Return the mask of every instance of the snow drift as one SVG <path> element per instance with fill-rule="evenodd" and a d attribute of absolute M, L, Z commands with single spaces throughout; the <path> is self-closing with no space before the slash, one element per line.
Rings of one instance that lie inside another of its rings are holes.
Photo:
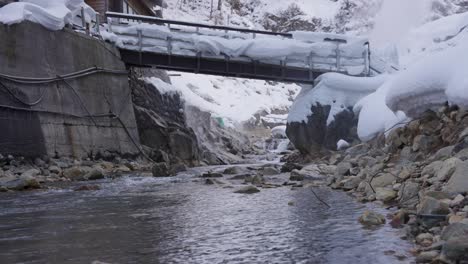
<path fill-rule="evenodd" d="M 87 21 L 89 21 L 97 15 L 94 10 L 84 3 L 84 0 L 56 0 L 52 1 L 46 0 L 23 0 L 19 2 L 12 3 L 0 8 L 0 23 L 10 25 L 20 23 L 27 20 L 41 25 L 51 30 L 61 30 L 68 24 L 72 24 L 75 17 L 81 12 L 81 8 L 84 8 Z"/>

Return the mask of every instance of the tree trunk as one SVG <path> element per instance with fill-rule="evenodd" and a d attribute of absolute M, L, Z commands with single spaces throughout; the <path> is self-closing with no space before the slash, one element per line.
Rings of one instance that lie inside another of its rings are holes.
<path fill-rule="evenodd" d="M 222 7 L 222 0 L 218 0 L 218 10 L 221 11 Z"/>

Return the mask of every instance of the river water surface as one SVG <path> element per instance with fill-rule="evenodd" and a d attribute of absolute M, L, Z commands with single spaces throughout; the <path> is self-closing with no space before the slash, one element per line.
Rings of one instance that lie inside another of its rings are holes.
<path fill-rule="evenodd" d="M 0 263 L 91 263 L 95 261 L 111 263 L 410 263 L 412 259 L 407 252 L 411 245 L 399 239 L 396 231 L 387 226 L 374 230 L 364 229 L 356 220 L 365 209 L 383 210 L 358 203 L 344 193 L 322 188 L 314 189 L 316 193 L 333 207 L 329 209 L 315 198 L 310 188 L 298 188 L 284 187 L 272 189 L 263 189 L 260 193 L 249 195 L 235 193 L 224 185 L 205 185 L 203 181 L 197 181 L 195 176 L 202 168 L 171 178 L 161 178 L 130 176 L 92 183 L 100 185 L 101 190 L 88 192 L 75 192 L 70 188 L 55 190 L 0 194 Z"/>

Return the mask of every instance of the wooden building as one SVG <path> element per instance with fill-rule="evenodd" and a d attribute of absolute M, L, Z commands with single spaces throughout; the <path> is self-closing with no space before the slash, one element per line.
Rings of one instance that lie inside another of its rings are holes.
<path fill-rule="evenodd" d="M 85 2 L 101 15 L 101 18 L 104 18 L 105 12 L 108 11 L 123 13 L 162 17 L 162 8 L 164 5 L 164 0 L 85 0 Z"/>

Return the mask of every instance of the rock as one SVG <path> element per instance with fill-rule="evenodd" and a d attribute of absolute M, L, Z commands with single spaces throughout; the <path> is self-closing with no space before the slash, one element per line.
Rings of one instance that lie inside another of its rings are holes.
<path fill-rule="evenodd" d="M 212 172 L 207 172 L 201 175 L 202 178 L 222 178 L 223 176 L 223 174 L 222 173 Z"/>
<path fill-rule="evenodd" d="M 417 203 L 419 199 L 418 194 L 420 190 L 420 185 L 417 183 L 408 181 L 403 184 L 398 193 L 399 200 L 399 204 L 404 207 L 414 207 Z"/>
<path fill-rule="evenodd" d="M 170 168 L 170 174 L 172 175 L 176 175 L 182 172 L 184 172 L 188 170 L 188 169 L 186 165 L 182 163 L 177 163 L 179 164 L 171 165 Z"/>
<path fill-rule="evenodd" d="M 157 163 L 153 165 L 152 169 L 152 173 L 154 177 L 169 177 L 170 175 L 169 168 L 167 164 L 163 162 L 159 163 Z"/>
<path fill-rule="evenodd" d="M 337 166 L 336 173 L 338 176 L 342 176 L 349 175 L 350 171 L 352 167 L 352 164 L 348 162 L 339 162 Z"/>
<path fill-rule="evenodd" d="M 264 176 L 276 175 L 280 174 L 280 171 L 277 169 L 273 167 L 265 167 L 262 172 Z"/>
<path fill-rule="evenodd" d="M 83 177 L 86 180 L 95 180 L 102 179 L 104 178 L 104 174 L 103 174 L 102 170 L 98 169 L 92 169 L 92 170 L 86 173 Z"/>
<path fill-rule="evenodd" d="M 421 151 L 422 152 L 427 152 L 432 149 L 432 148 L 435 144 L 438 141 L 433 137 L 425 135 L 419 135 L 414 138 L 412 149 L 415 152 Z"/>
<path fill-rule="evenodd" d="M 14 190 L 19 191 L 29 189 L 36 189 L 40 188 L 40 184 L 39 183 L 35 178 L 28 176 L 21 176 L 20 178 L 10 181 L 7 182 L 3 184 L 3 187 L 9 190 Z"/>
<path fill-rule="evenodd" d="M 371 182 L 372 187 L 375 188 L 383 187 L 392 186 L 394 181 L 396 181 L 396 177 L 388 173 L 387 173 L 380 176 L 374 178 Z"/>
<path fill-rule="evenodd" d="M 420 253 L 416 258 L 416 263 L 430 263 L 440 255 L 439 251 L 433 250 L 435 251 L 425 251 Z"/>
<path fill-rule="evenodd" d="M 455 147 L 456 146 L 449 146 L 440 149 L 433 155 L 432 159 L 435 160 L 443 160 L 452 156 L 453 151 Z"/>
<path fill-rule="evenodd" d="M 393 217 L 390 223 L 390 225 L 394 228 L 399 228 L 403 227 L 404 224 L 408 223 L 409 219 L 410 219 L 409 215 L 407 211 L 402 209 L 403 210 L 399 210 Z"/>
<path fill-rule="evenodd" d="M 86 180 L 86 178 L 84 178 L 85 175 L 93 169 L 89 167 L 70 167 L 72 168 L 65 169 L 63 172 L 63 176 L 73 181 L 79 181 Z"/>
<path fill-rule="evenodd" d="M 287 125 L 286 134 L 296 148 L 303 154 L 315 155 L 323 149 L 329 149 L 336 150 L 336 143 L 341 139 L 351 142 L 358 139 L 356 127 L 357 127 L 357 117 L 352 110 L 352 107 L 348 108 L 343 108 L 341 112 L 334 114 L 334 120 L 330 123 L 326 123 L 331 110 L 331 105 L 322 105 L 318 103 L 311 106 L 311 115 L 307 117 L 307 122 L 289 122 Z M 291 111 L 295 111 L 295 107 L 304 107 L 297 102 L 292 106 Z M 314 93 L 313 88 L 309 92 Z M 302 90 L 309 89 L 310 88 L 306 87 Z"/>
<path fill-rule="evenodd" d="M 448 223 L 451 224 L 457 223 L 461 223 L 463 222 L 465 218 L 464 216 L 457 215 L 453 215 L 449 217 Z"/>
<path fill-rule="evenodd" d="M 286 163 L 282 166 L 281 171 L 283 173 L 290 172 L 295 169 L 297 170 L 301 170 L 303 167 L 304 166 L 294 163 Z"/>
<path fill-rule="evenodd" d="M 96 191 L 102 189 L 97 185 L 83 185 L 85 186 L 81 186 L 74 189 L 74 191 Z"/>
<path fill-rule="evenodd" d="M 260 190 L 254 186 L 250 185 L 248 186 L 247 186 L 235 191 L 234 193 L 245 194 L 252 194 L 260 192 Z"/>
<path fill-rule="evenodd" d="M 239 168 L 240 167 L 228 167 L 230 168 L 226 168 L 223 172 L 223 174 L 231 175 L 243 173 L 242 172 Z"/>
<path fill-rule="evenodd" d="M 430 241 L 432 243 L 434 240 L 434 238 L 432 234 L 428 233 L 423 233 L 419 234 L 416 238 L 416 243 L 420 245 L 422 245 L 422 243 L 426 240 Z"/>
<path fill-rule="evenodd" d="M 52 173 L 59 175 L 61 175 L 62 171 L 63 170 L 59 167 L 54 165 L 51 166 L 47 169 Z"/>
<path fill-rule="evenodd" d="M 468 191 L 468 178 L 467 174 L 468 170 L 468 161 L 463 161 L 465 162 L 460 162 L 457 164 L 454 172 L 447 183 L 443 190 L 450 193 L 467 193 Z"/>
<path fill-rule="evenodd" d="M 460 223 L 453 223 L 455 224 L 451 224 L 444 228 L 444 229 L 441 234 L 441 239 L 445 241 L 456 238 L 468 236 L 468 224 Z"/>
<path fill-rule="evenodd" d="M 424 194 L 425 196 L 435 198 L 433 199 L 442 200 L 451 200 L 453 196 L 448 193 L 439 191 L 426 191 Z"/>
<path fill-rule="evenodd" d="M 253 175 L 251 174 L 239 174 L 241 175 L 237 175 L 230 178 L 230 180 L 245 180 L 249 178 L 253 178 Z"/>
<path fill-rule="evenodd" d="M 320 174 L 325 175 L 332 175 L 336 173 L 337 169 L 338 168 L 334 165 L 331 165 L 319 164 L 318 167 Z"/>
<path fill-rule="evenodd" d="M 442 250 L 442 254 L 444 257 L 449 259 L 453 261 L 460 261 L 467 260 L 468 258 L 468 235 L 465 234 L 465 235 L 455 239 L 451 239 L 444 244 Z"/>
<path fill-rule="evenodd" d="M 351 190 L 357 188 L 363 180 L 360 177 L 356 176 L 352 176 L 345 179 L 346 180 L 341 181 L 341 187 L 345 190 Z"/>
<path fill-rule="evenodd" d="M 435 175 L 439 181 L 445 181 L 449 179 L 451 177 L 455 170 L 458 164 L 462 162 L 460 159 L 453 157 L 455 158 L 450 158 L 445 161 L 444 161 L 442 165 L 438 171 L 436 171 Z"/>
<path fill-rule="evenodd" d="M 245 181 L 246 183 L 250 183 L 256 186 L 260 186 L 265 183 L 265 181 L 262 175 L 258 175 L 258 174 L 253 177 L 249 179 L 246 179 Z"/>
<path fill-rule="evenodd" d="M 38 176 L 41 172 L 40 170 L 34 169 L 30 169 L 26 171 L 21 174 L 21 177 L 33 177 L 31 178 Z"/>
<path fill-rule="evenodd" d="M 439 160 L 431 163 L 425 167 L 424 168 L 421 173 L 422 176 L 427 175 L 431 176 L 431 177 L 435 175 L 436 172 L 440 171 L 444 163 L 443 161 L 439 161 Z"/>
<path fill-rule="evenodd" d="M 397 193 L 394 191 L 390 189 L 382 188 L 376 188 L 376 199 L 381 201 L 385 203 L 387 203 L 391 201 L 397 197 Z"/>
<path fill-rule="evenodd" d="M 370 211 L 365 211 L 361 217 L 360 215 L 359 222 L 365 226 L 373 226 L 385 224 L 386 221 L 384 216 L 375 212 Z"/>
<path fill-rule="evenodd" d="M 418 207 L 418 214 L 422 214 L 429 215 L 431 214 L 436 215 L 448 215 L 450 212 L 449 205 L 441 201 L 431 197 L 427 196 L 425 196 L 421 201 L 421 202 Z"/>
<path fill-rule="evenodd" d="M 205 184 L 208 185 L 212 185 L 216 183 L 213 181 L 214 180 L 209 178 L 205 180 Z"/>
<path fill-rule="evenodd" d="M 293 170 L 290 174 L 290 176 L 289 180 L 292 181 L 303 181 L 305 179 L 304 175 L 300 173 L 301 172 L 297 170 Z"/>
<path fill-rule="evenodd" d="M 463 195 L 459 194 L 449 203 L 450 207 L 453 207 L 461 205 L 462 203 L 465 199 L 465 197 Z"/>

